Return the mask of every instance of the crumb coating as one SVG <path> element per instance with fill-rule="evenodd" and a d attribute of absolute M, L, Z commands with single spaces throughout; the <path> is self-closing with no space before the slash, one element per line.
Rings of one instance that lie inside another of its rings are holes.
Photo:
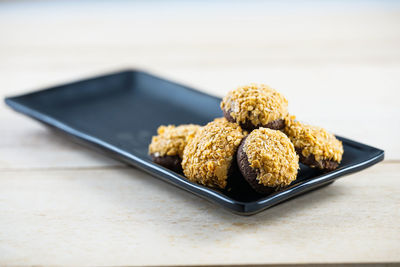
<path fill-rule="evenodd" d="M 287 116 L 285 119 L 285 132 L 288 136 L 296 148 L 301 149 L 301 154 L 305 157 L 312 155 L 314 156 L 316 161 L 329 160 L 339 163 L 341 162 L 343 153 L 343 147 L 342 142 L 337 139 L 334 135 L 328 132 L 323 128 L 315 126 L 304 124 L 295 120 L 295 116 Z"/>
<path fill-rule="evenodd" d="M 157 157 L 164 156 L 178 156 L 182 159 L 184 149 L 187 144 L 195 135 L 201 128 L 201 126 L 192 124 L 186 124 L 188 125 L 173 126 L 175 125 L 160 126 L 157 131 L 158 135 L 152 137 L 152 141 L 149 147 L 149 154 L 152 154 Z"/>
<path fill-rule="evenodd" d="M 189 180 L 201 184 L 212 187 L 225 188 L 227 183 L 228 172 L 230 168 L 238 147 L 241 141 L 244 137 L 244 133 L 239 125 L 229 122 L 224 119 L 217 119 L 203 127 L 195 137 L 191 140 L 189 142 L 184 150 L 182 164 L 184 174 Z"/>
<path fill-rule="evenodd" d="M 283 95 L 265 84 L 250 84 L 250 85 L 238 87 L 238 88 L 229 92 L 223 99 L 220 105 L 222 110 L 229 111 L 232 118 L 238 123 L 244 123 L 249 120 L 253 125 L 258 126 L 266 125 L 269 123 L 278 119 L 282 119 L 288 115 L 288 101 Z"/>
<path fill-rule="evenodd" d="M 247 156 L 250 166 L 251 167 L 256 170 L 258 183 L 270 187 L 281 187 L 286 186 L 296 179 L 299 166 L 299 159 L 294 147 L 289 138 L 285 134 L 280 131 L 264 128 L 260 128 L 253 131 L 247 136 L 243 149 Z"/>

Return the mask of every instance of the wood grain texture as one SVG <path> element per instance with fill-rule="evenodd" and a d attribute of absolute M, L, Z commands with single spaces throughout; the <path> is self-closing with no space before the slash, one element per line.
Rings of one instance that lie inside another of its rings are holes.
<path fill-rule="evenodd" d="M 252 217 L 235 216 L 198 198 L 78 145 L 39 124 L 13 112 L 5 104 L 0 105 L 0 265 L 137 265 L 333 263 L 400 262 L 400 198 L 400 144 L 398 140 L 400 109 L 400 5 L 394 1 L 304 1 L 300 4 L 292 1 L 267 2 L 251 1 L 244 3 L 221 1 L 195 2 L 165 1 L 69 2 L 10 2 L 0 2 L 0 96 L 4 97 L 125 68 L 139 68 L 194 87 L 213 95 L 222 96 L 235 86 L 250 82 L 264 82 L 281 91 L 289 100 L 289 111 L 302 120 L 325 127 L 335 133 L 384 149 L 388 161 L 340 180 L 330 186 L 284 203 Z"/>
<path fill-rule="evenodd" d="M 4 171 L 0 181 L 0 240 L 1 264 L 34 264 L 49 265 L 62 264 L 109 265 L 220 264 L 338 262 L 389 262 L 399 261 L 398 246 L 400 212 L 399 208 L 398 180 L 399 164 L 385 163 L 337 181 L 332 185 L 291 200 L 251 217 L 238 216 L 216 207 L 201 199 L 131 168 L 122 168 L 102 170 Z"/>

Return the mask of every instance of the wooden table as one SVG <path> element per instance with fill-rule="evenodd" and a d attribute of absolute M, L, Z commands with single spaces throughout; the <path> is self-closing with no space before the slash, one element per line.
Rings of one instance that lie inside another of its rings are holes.
<path fill-rule="evenodd" d="M 375 263 L 400 262 L 400 93 L 400 10 L 397 2 L 305 2 L 301 4 L 292 1 L 275 3 L 250 2 L 239 4 L 235 2 L 118 2 L 94 4 L 90 2 L 34 2 L 0 2 L 0 92 L 3 97 L 124 68 L 141 68 L 219 96 L 238 85 L 251 82 L 264 82 L 278 89 L 289 99 L 290 112 L 302 120 L 325 127 L 338 134 L 384 149 L 386 154 L 386 161 L 368 169 L 339 180 L 332 185 L 289 201 L 251 217 L 237 216 L 135 169 L 74 144 L 37 123 L 12 111 L 2 103 L 0 111 L 0 265 L 178 265 L 344 263 Z"/>

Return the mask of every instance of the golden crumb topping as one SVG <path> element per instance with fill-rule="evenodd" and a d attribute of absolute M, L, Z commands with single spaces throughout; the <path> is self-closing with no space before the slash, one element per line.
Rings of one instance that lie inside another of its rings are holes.
<path fill-rule="evenodd" d="M 227 181 L 228 171 L 234 158 L 235 154 L 240 143 L 244 136 L 242 129 L 237 124 L 228 122 L 224 119 L 217 119 L 203 127 L 195 137 L 191 140 L 189 142 L 184 150 L 182 164 L 184 175 L 191 181 L 196 182 L 207 186 L 225 188 Z"/>
<path fill-rule="evenodd" d="M 214 122 L 219 123 L 224 123 L 228 122 L 226 118 L 224 117 L 218 117 L 220 118 L 216 118 L 212 121 Z"/>
<path fill-rule="evenodd" d="M 152 137 L 152 141 L 149 147 L 149 154 L 152 154 L 157 157 L 160 156 L 175 156 L 177 155 L 182 158 L 183 152 L 184 149 L 189 140 L 193 138 L 197 132 L 201 129 L 201 126 L 192 124 L 186 124 L 188 125 L 173 126 L 175 125 L 160 126 L 157 131 L 158 135 Z"/>
<path fill-rule="evenodd" d="M 337 139 L 334 135 L 328 132 L 323 128 L 315 126 L 307 125 L 299 122 L 295 120 L 295 116 L 287 116 L 285 119 L 286 126 L 284 131 L 288 136 L 296 148 L 302 150 L 302 155 L 306 157 L 313 155 L 316 161 L 325 160 L 332 160 L 336 162 L 340 163 L 342 158 L 343 152 L 343 147 L 342 142 Z"/>
<path fill-rule="evenodd" d="M 249 120 L 254 126 L 263 125 L 267 125 L 268 123 L 278 119 L 283 119 L 288 113 L 288 102 L 284 96 L 275 90 L 264 84 L 250 84 L 250 85 L 238 87 L 238 88 L 229 92 L 223 99 L 220 105 L 223 110 L 230 113 L 231 117 L 235 119 L 236 122 L 240 123 L 244 123 Z"/>
<path fill-rule="evenodd" d="M 299 159 L 296 153 L 293 145 L 285 134 L 279 131 L 266 128 L 260 128 L 253 131 L 247 136 L 243 149 L 247 156 L 249 163 L 252 168 L 257 170 L 257 179 L 259 183 L 269 187 L 277 187 L 286 186 L 296 179 L 299 166 Z"/>

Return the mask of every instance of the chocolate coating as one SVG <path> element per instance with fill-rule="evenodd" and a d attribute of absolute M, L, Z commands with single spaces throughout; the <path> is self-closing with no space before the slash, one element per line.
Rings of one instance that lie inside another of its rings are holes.
<path fill-rule="evenodd" d="M 285 128 L 285 121 L 282 119 L 277 119 L 265 125 L 254 125 L 248 120 L 245 121 L 245 123 L 239 123 L 242 129 L 249 131 L 251 131 L 260 127 L 268 128 L 276 130 L 281 130 Z M 230 122 L 236 123 L 235 119 L 230 115 L 231 111 L 230 110 L 228 111 L 223 110 L 224 117 Z"/>
<path fill-rule="evenodd" d="M 309 155 L 311 156 L 306 157 L 302 155 L 302 149 L 300 148 L 295 148 L 296 152 L 299 156 L 299 161 L 304 164 L 310 167 L 314 168 L 318 168 L 322 170 L 329 171 L 335 170 L 339 165 L 339 163 L 334 161 L 328 160 L 323 160 L 319 161 L 315 160 L 315 159 L 314 155 Z"/>
<path fill-rule="evenodd" d="M 246 154 L 243 149 L 245 141 L 247 137 L 245 137 L 239 146 L 237 154 L 237 163 L 238 167 L 244 178 L 249 184 L 257 193 L 264 194 L 268 194 L 274 192 L 275 190 L 274 188 L 265 186 L 264 185 L 259 183 L 257 179 L 257 170 L 256 170 L 251 167 Z"/>
<path fill-rule="evenodd" d="M 153 155 L 151 155 L 153 162 L 162 166 L 173 171 L 178 173 L 182 173 L 181 158 L 178 156 L 159 156 L 157 157 Z"/>

